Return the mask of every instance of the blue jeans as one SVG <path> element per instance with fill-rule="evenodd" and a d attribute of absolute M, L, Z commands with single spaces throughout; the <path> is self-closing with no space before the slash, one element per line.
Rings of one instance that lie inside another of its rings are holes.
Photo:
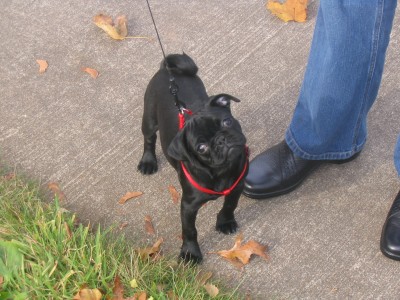
<path fill-rule="evenodd" d="M 377 96 L 384 66 L 386 50 L 389 42 L 397 0 L 321 0 L 308 62 L 303 83 L 291 123 L 286 133 L 286 142 L 294 153 L 304 159 L 317 160 L 324 160 L 345 159 L 362 150 L 367 138 L 367 115 Z M 400 175 L 400 137 L 396 148 L 395 161 L 397 169 Z"/>

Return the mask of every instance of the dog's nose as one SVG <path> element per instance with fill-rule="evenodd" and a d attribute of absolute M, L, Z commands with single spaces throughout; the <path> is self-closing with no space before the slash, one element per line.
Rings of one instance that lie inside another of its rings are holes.
<path fill-rule="evenodd" d="M 219 135 L 216 139 L 216 141 L 215 141 L 217 146 L 222 146 L 226 145 L 226 137 L 222 135 L 220 137 Z"/>

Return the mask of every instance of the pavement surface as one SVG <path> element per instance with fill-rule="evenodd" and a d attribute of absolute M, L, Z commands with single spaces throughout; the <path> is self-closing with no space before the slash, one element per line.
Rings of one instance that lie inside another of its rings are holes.
<path fill-rule="evenodd" d="M 81 221 L 107 225 L 129 223 L 122 231 L 136 243 L 154 242 L 157 237 L 164 237 L 164 252 L 177 256 L 180 245 L 179 205 L 173 203 L 168 191 L 168 185 L 179 187 L 176 175 L 158 148 L 160 169 L 157 174 L 145 177 L 136 172 L 136 166 L 141 156 L 142 140 L 140 128 L 144 90 L 150 78 L 157 70 L 162 57 L 159 45 L 154 41 L 134 39 L 115 41 L 94 25 L 91 18 L 99 13 L 128 16 L 129 35 L 155 36 L 146 2 L 120 0 L 94 1 L 9 0 L 0 3 L 0 144 L 0 157 L 2 162 L 45 183 L 57 181 L 67 196 L 62 205 L 77 214 Z M 265 201 L 255 201 L 242 196 L 236 216 L 246 240 L 253 239 L 269 245 L 271 260 L 267 263 L 256 256 L 241 272 L 216 255 L 206 253 L 233 247 L 234 236 L 224 236 L 214 231 L 216 213 L 222 205 L 221 200 L 210 203 L 200 211 L 197 223 L 200 244 L 205 257 L 202 267 L 212 271 L 230 287 L 237 287 L 244 294 L 249 293 L 253 299 L 400 299 L 399 271 L 400 264 L 384 257 L 379 250 L 380 232 L 388 210 L 400 187 L 392 160 L 393 150 L 400 127 L 400 55 L 400 13 L 397 13 L 380 92 L 369 117 L 369 141 L 358 159 L 348 164 L 323 166 L 292 194 Z M 240 120 L 253 156 L 281 141 L 294 109 L 304 73 L 319 1 L 311 1 L 307 23 L 284 23 L 266 11 L 263 1 L 169 1 L 151 0 L 153 11 L 167 53 L 187 52 L 198 63 L 200 74 L 210 94 L 225 92 L 239 97 L 243 101 L 233 107 L 234 115 Z M 118 204 L 119 198 L 129 191 L 143 191 L 144 195 L 123 205 Z M 148 236 L 144 230 L 144 218 L 147 214 L 152 217 L 157 236 Z M 36 59 L 46 59 L 50 65 L 44 74 L 39 74 Z M 99 70 L 100 76 L 95 80 L 81 70 L 84 66 Z"/>

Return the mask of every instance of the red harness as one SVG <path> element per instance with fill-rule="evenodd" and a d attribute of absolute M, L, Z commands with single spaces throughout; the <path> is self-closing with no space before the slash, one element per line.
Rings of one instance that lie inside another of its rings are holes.
<path fill-rule="evenodd" d="M 222 195 L 226 196 L 230 194 L 235 188 L 242 179 L 244 176 L 248 167 L 248 159 L 249 153 L 247 145 L 246 147 L 246 154 L 247 156 L 245 165 L 240 175 L 236 181 L 235 181 L 231 187 L 220 192 L 216 191 L 203 187 L 196 182 L 190 174 L 184 164 L 182 160 L 181 163 L 180 161 L 181 167 L 188 181 L 197 189 L 202 192 L 212 195 Z M 178 115 L 179 123 L 179 131 L 180 129 L 181 131 L 185 124 L 185 118 L 184 114 L 186 113 L 190 115 L 193 115 L 192 111 L 185 108 L 182 108 L 179 113 Z"/>

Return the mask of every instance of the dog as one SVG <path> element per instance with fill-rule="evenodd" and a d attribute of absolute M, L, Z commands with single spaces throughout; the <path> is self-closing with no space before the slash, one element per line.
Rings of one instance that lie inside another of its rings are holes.
<path fill-rule="evenodd" d="M 197 74 L 198 68 L 193 60 L 187 54 L 170 54 L 162 61 L 160 69 L 149 82 L 144 97 L 144 107 L 142 123 L 142 131 L 144 138 L 144 148 L 143 155 L 138 165 L 138 169 L 142 174 L 147 175 L 157 172 L 158 168 L 155 152 L 157 133 L 159 131 L 162 149 L 167 159 L 177 172 L 182 189 L 181 208 L 182 237 L 183 241 L 179 257 L 185 261 L 197 263 L 202 262 L 202 254 L 197 239 L 197 231 L 195 225 L 196 218 L 198 211 L 206 202 L 225 196 L 223 207 L 217 215 L 216 230 L 225 234 L 230 234 L 236 232 L 238 225 L 233 214 L 244 186 L 244 179 L 247 173 L 248 165 L 248 157 L 246 140 L 239 123 L 231 114 L 230 102 L 241 102 L 237 98 L 227 94 L 208 96 L 204 84 Z M 172 92 L 170 84 L 179 89 Z M 185 108 L 190 109 L 193 114 L 188 114 Z M 179 117 L 184 120 L 185 125 L 179 121 Z"/>

